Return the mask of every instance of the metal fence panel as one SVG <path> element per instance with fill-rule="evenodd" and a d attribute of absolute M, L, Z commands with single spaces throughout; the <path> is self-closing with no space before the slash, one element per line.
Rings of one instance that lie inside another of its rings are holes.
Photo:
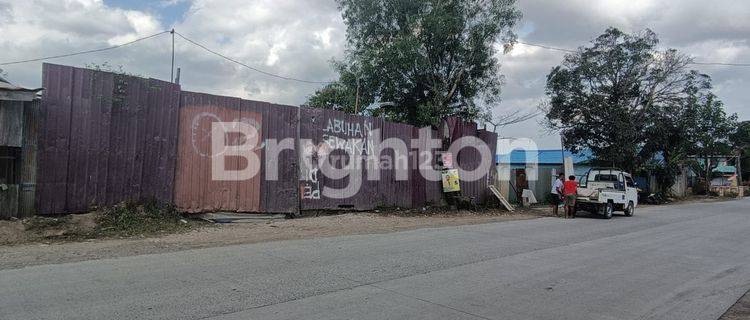
<path fill-rule="evenodd" d="M 243 109 L 240 99 L 199 93 L 183 92 L 180 113 L 180 126 L 176 180 L 175 202 L 178 208 L 190 212 L 216 211 L 255 212 L 260 211 L 260 176 L 257 175 L 251 179 L 242 181 L 225 181 L 213 178 L 211 170 L 212 161 L 226 161 L 226 170 L 237 170 L 249 164 L 240 162 L 240 157 L 226 157 L 212 154 L 211 145 L 211 127 L 216 122 L 244 122 L 252 124 L 262 123 L 261 114 L 253 110 Z M 228 144 L 240 143 L 237 137 Z M 255 154 L 260 159 L 260 151 L 256 149 Z"/>
<path fill-rule="evenodd" d="M 84 212 L 95 206 L 109 206 L 122 201 L 154 198 L 171 203 L 174 177 L 173 165 L 175 157 L 177 118 L 176 98 L 179 94 L 179 86 L 161 81 L 64 66 L 45 64 L 43 68 L 43 82 L 46 89 L 42 101 L 40 120 L 37 186 L 37 212 L 41 214 Z"/>
<path fill-rule="evenodd" d="M 49 64 L 45 64 L 43 79 L 45 90 L 39 119 L 37 211 L 42 214 L 83 212 L 95 205 L 112 205 L 121 201 L 154 198 L 175 204 L 184 211 L 285 212 L 313 209 L 371 209 L 377 206 L 417 207 L 442 204 L 441 182 L 426 180 L 420 172 L 416 146 L 411 146 L 412 138 L 422 145 L 430 138 L 444 138 L 442 149 L 430 151 L 429 164 L 434 166 L 439 152 L 461 137 L 475 136 L 487 143 L 494 156 L 497 134 L 477 129 L 476 124 L 450 118 L 437 130 L 429 129 L 433 137 L 420 137 L 418 128 L 371 117 L 353 115 L 331 110 L 292 107 L 206 94 L 180 91 L 179 86 L 163 81 Z M 228 170 L 242 169 L 249 164 L 241 157 L 211 155 L 211 125 L 218 121 L 225 122 L 240 121 L 254 124 L 259 130 L 259 141 L 266 142 L 254 151 L 259 160 L 260 174 L 243 181 L 218 181 L 211 176 L 212 161 L 225 161 Z M 319 155 L 324 154 L 339 156 L 333 165 L 339 168 L 348 164 L 352 152 L 363 156 L 354 172 L 360 181 L 351 177 L 329 178 L 320 173 Z M 462 194 L 482 203 L 488 198 L 489 173 L 477 181 L 461 181 Z M 381 141 L 392 138 L 403 141 L 410 154 L 400 159 L 391 148 L 376 154 L 373 137 L 374 132 L 380 132 Z M 468 146 L 454 157 L 455 164 L 466 169 L 474 169 L 482 160 L 476 150 Z M 408 180 L 397 179 L 394 165 L 405 160 Z M 286 145 L 276 158 L 269 151 L 270 143 Z M 388 164 L 367 161 L 367 157 L 390 159 Z M 377 178 L 373 166 L 380 165 Z M 309 165 L 299 161 L 310 158 Z"/>
<path fill-rule="evenodd" d="M 262 182 L 261 211 L 275 213 L 292 213 L 299 210 L 299 168 L 297 150 L 297 139 L 298 117 L 299 107 L 280 105 L 243 100 L 243 104 L 260 104 L 263 117 L 263 122 L 262 126 L 263 136 L 280 144 L 287 144 L 291 147 L 280 151 L 274 162 L 268 162 L 269 145 L 267 143 L 262 152 Z M 276 170 L 277 179 L 271 180 L 268 170 Z"/>
<path fill-rule="evenodd" d="M 358 144 L 352 141 L 367 141 L 376 123 L 373 118 L 352 115 L 341 112 L 324 109 L 300 108 L 300 158 L 309 160 L 300 163 L 301 169 L 300 186 L 301 210 L 316 209 L 333 209 L 352 208 L 361 210 L 374 208 L 378 205 L 376 199 L 377 191 L 376 182 L 367 180 L 367 172 L 365 160 L 361 160 L 359 174 L 361 187 L 357 188 L 355 193 L 350 195 L 351 188 L 350 183 L 357 184 L 349 176 L 339 179 L 332 179 L 321 173 L 321 164 L 318 160 L 325 159 L 324 154 L 329 154 L 328 159 L 337 159 L 333 165 L 339 168 L 349 164 L 350 159 L 346 154 L 352 152 L 362 153 L 364 148 L 368 148 L 366 142 Z"/>

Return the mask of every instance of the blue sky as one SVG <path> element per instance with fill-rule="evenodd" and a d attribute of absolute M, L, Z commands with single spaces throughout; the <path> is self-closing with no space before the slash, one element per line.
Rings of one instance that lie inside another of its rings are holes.
<path fill-rule="evenodd" d="M 181 20 L 190 8 L 190 1 L 184 0 L 169 1 L 163 0 L 104 0 L 104 2 L 107 6 L 130 10 L 136 10 L 150 13 L 158 17 L 165 27 L 168 27 L 173 25 Z"/>

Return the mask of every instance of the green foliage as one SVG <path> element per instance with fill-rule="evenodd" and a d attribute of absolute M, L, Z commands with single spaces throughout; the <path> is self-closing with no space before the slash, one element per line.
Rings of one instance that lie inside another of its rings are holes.
<path fill-rule="evenodd" d="M 164 231 L 177 231 L 186 230 L 190 228 L 188 224 L 180 222 L 181 216 L 172 204 L 164 204 L 154 200 L 150 200 L 140 204 L 133 202 L 125 202 L 103 210 L 99 219 L 98 234 L 106 236 L 130 236 L 146 234 L 152 234 Z"/>
<path fill-rule="evenodd" d="M 742 121 L 737 126 L 737 130 L 733 134 L 731 138 L 732 145 L 737 149 L 742 150 L 744 154 L 750 156 L 750 121 Z"/>
<path fill-rule="evenodd" d="M 739 123 L 737 129 L 733 135 L 731 139 L 733 147 L 740 151 L 741 159 L 741 164 L 742 175 L 743 179 L 747 181 L 750 177 L 750 121 L 744 121 Z"/>
<path fill-rule="evenodd" d="M 522 16 L 515 6 L 515 0 L 436 0 L 414 1 L 392 0 L 337 0 L 347 27 L 347 56 L 341 61 L 334 61 L 333 65 L 339 74 L 339 80 L 316 92 L 308 101 L 309 106 L 353 112 L 358 88 L 362 113 L 420 126 L 434 124 L 445 116 L 459 116 L 470 121 L 487 116 L 487 105 L 499 101 L 502 80 L 497 59 L 497 41 L 512 42 L 516 38 L 512 30 Z"/>
<path fill-rule="evenodd" d="M 689 156 L 721 153 L 728 145 L 728 138 L 736 116 L 726 116 L 723 105 L 711 91 L 711 79 L 706 75 L 687 69 L 692 59 L 674 50 L 657 51 L 659 41 L 655 33 L 649 30 L 634 34 L 627 34 L 615 28 L 609 28 L 588 47 L 581 48 L 575 53 L 567 55 L 561 65 L 554 68 L 548 76 L 546 90 L 550 100 L 545 122 L 550 129 L 562 131 L 566 147 L 574 151 L 590 149 L 599 161 L 612 164 L 633 172 L 646 169 L 656 172 L 661 186 L 666 190 L 674 183 L 674 176 Z"/>
<path fill-rule="evenodd" d="M 100 64 L 95 63 L 85 64 L 85 68 L 103 72 L 108 72 L 113 73 L 119 75 L 124 75 L 137 77 L 141 77 L 141 75 L 137 74 L 130 73 L 125 71 L 122 65 L 114 66 L 105 61 Z"/>

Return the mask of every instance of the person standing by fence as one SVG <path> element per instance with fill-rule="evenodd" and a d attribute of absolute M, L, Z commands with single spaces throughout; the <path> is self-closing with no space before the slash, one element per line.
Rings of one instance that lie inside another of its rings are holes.
<path fill-rule="evenodd" d="M 551 194 L 551 201 L 553 212 L 555 216 L 559 217 L 559 205 L 563 203 L 564 185 L 564 179 L 565 181 L 564 173 L 560 173 L 555 180 L 552 187 Z"/>
<path fill-rule="evenodd" d="M 565 211 L 565 218 L 575 218 L 575 206 L 577 194 L 577 190 L 578 184 L 575 180 L 577 178 L 573 175 L 569 176 L 569 180 L 564 182 Z"/>

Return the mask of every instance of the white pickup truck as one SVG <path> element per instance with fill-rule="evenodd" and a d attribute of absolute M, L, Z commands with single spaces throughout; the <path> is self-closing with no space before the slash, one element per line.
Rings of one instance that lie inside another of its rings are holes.
<path fill-rule="evenodd" d="M 630 174 L 617 169 L 603 168 L 592 168 L 589 172 L 580 178 L 576 204 L 576 210 L 580 209 L 594 213 L 602 214 L 607 219 L 612 218 L 614 211 L 623 211 L 626 216 L 632 216 L 638 204 L 638 195 L 637 186 Z"/>

